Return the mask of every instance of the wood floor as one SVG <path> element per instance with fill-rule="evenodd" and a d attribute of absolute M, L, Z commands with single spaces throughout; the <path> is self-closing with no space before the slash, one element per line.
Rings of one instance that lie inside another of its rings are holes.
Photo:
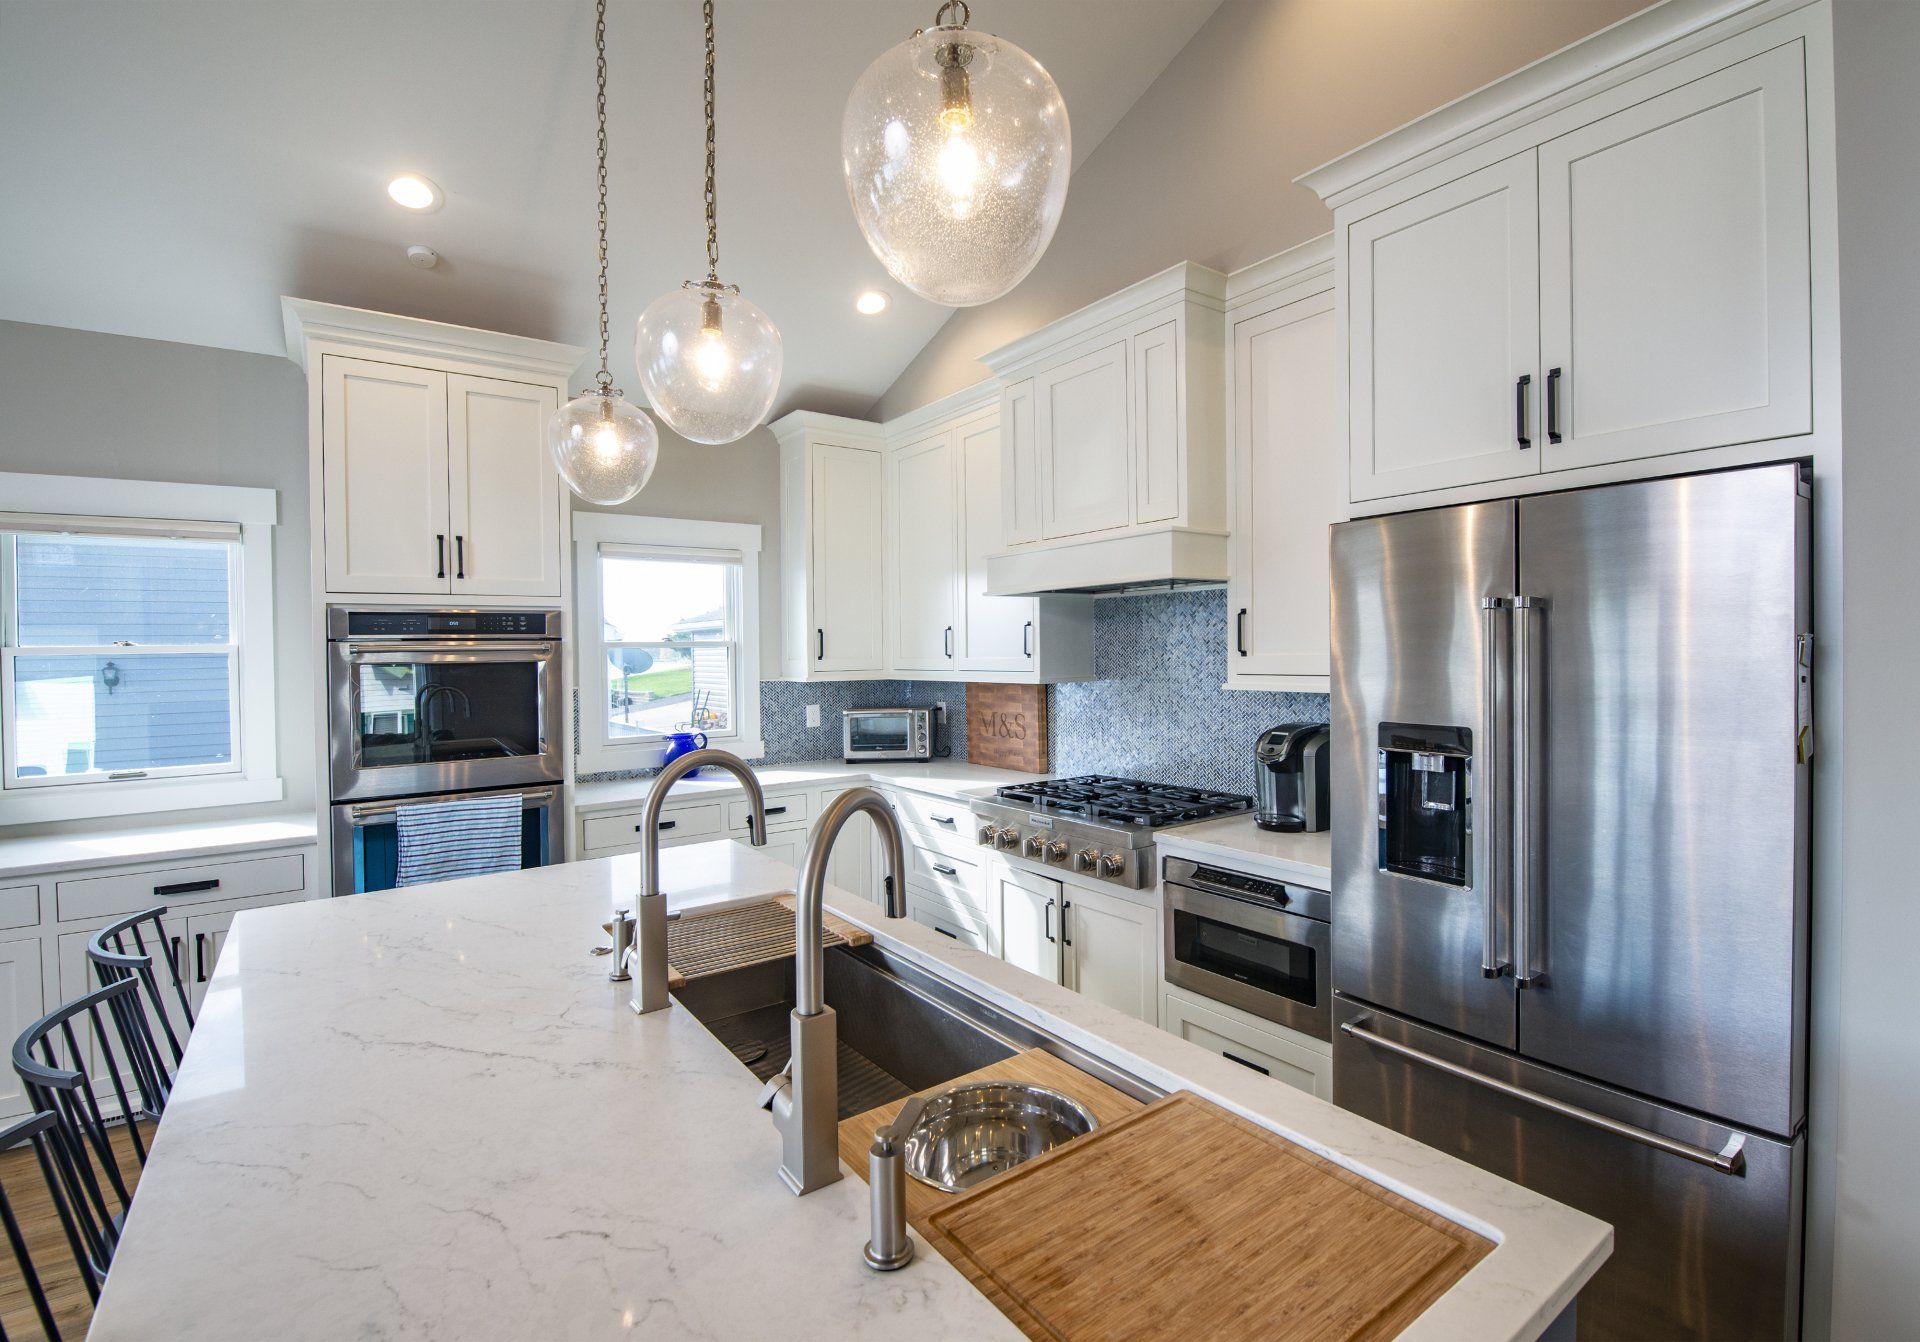
<path fill-rule="evenodd" d="M 0 1183 L 11 1203 L 65 1342 L 78 1342 L 85 1337 L 92 1315 L 91 1304 L 68 1246 L 31 1147 L 0 1154 Z M 0 1232 L 0 1324 L 11 1342 L 45 1337 L 24 1282 Z M 112 1130 L 123 1173 L 130 1189 L 138 1177 L 139 1167 L 124 1127 Z M 151 1125 L 142 1124 L 142 1141 L 151 1142 Z"/>

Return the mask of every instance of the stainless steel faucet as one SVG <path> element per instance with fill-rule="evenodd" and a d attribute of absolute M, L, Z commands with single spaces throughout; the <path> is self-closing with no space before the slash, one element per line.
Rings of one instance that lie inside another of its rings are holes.
<path fill-rule="evenodd" d="M 835 1012 L 824 1003 L 823 894 L 830 854 L 842 828 L 858 813 L 869 814 L 879 832 L 886 861 L 884 913 L 897 919 L 905 913 L 905 872 L 902 835 L 896 815 L 882 794 L 864 785 L 841 792 L 827 805 L 816 823 L 802 861 L 795 903 L 796 931 L 796 1004 L 790 1018 L 791 1062 L 762 1090 L 761 1105 L 770 1110 L 782 1138 L 781 1177 L 796 1195 L 808 1194 L 841 1178 L 837 1146 L 838 1115 Z"/>
<path fill-rule="evenodd" d="M 750 843 L 760 847 L 767 841 L 763 788 L 747 763 L 727 751 L 701 748 L 676 758 L 657 775 L 648 795 L 640 828 L 643 838 L 642 861 L 642 889 L 636 901 L 633 952 L 635 985 L 632 1002 L 635 1012 L 646 1014 L 669 1006 L 668 985 L 667 911 L 659 880 L 659 826 L 662 807 L 672 786 L 687 775 L 707 765 L 731 772 L 742 784 L 750 805 Z"/>

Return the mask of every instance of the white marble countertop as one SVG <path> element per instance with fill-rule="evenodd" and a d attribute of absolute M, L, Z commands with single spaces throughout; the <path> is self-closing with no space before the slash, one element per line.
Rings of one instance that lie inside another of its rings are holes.
<path fill-rule="evenodd" d="M 1331 832 L 1313 833 L 1281 833 L 1260 829 L 1249 815 L 1241 814 L 1160 831 L 1154 836 L 1160 854 L 1225 862 L 1242 871 L 1300 882 L 1323 890 L 1331 888 Z"/>
<path fill-rule="evenodd" d="M 866 1235 L 866 1188 L 856 1176 L 796 1200 L 777 1179 L 778 1139 L 749 1073 L 682 1008 L 637 1017 L 587 949 L 601 938 L 596 924 L 632 896 L 638 868 L 618 858 L 240 914 L 224 949 L 92 1329 L 92 1342 L 171 1336 L 190 1318 L 196 1338 L 602 1338 L 632 1330 L 661 1337 L 1016 1338 L 1021 1334 L 939 1256 L 925 1249 L 904 1272 L 875 1275 L 858 1261 Z M 884 920 L 868 902 L 830 890 L 833 911 L 874 930 L 877 943 L 1165 1089 L 1193 1089 L 1496 1240 L 1498 1247 L 1410 1327 L 1406 1338 L 1486 1342 L 1537 1337 L 1606 1257 L 1611 1232 L 1598 1222 L 905 920 Z M 663 852 L 663 883 L 683 910 L 789 888 L 791 870 L 723 840 Z"/>
<path fill-rule="evenodd" d="M 151 860 L 175 860 L 309 844 L 316 841 L 317 819 L 313 812 L 292 812 L 253 818 L 160 826 L 151 825 L 82 833 L 0 838 L 0 880 L 31 874 L 52 873 L 88 867 L 135 863 Z"/>
<path fill-rule="evenodd" d="M 961 799 L 986 793 L 997 787 L 1044 777 L 956 761 L 910 763 L 828 761 L 752 767 L 764 790 L 845 783 L 849 786 L 866 781 Z M 655 778 L 650 777 L 578 784 L 574 790 L 575 812 L 585 815 L 642 807 L 651 791 Z M 675 802 L 705 796 L 739 795 L 743 789 L 731 775 L 717 771 L 705 771 L 676 783 L 670 796 Z"/>

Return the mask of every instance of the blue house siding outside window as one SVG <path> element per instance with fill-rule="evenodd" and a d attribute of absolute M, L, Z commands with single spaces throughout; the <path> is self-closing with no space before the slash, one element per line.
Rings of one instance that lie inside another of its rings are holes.
<path fill-rule="evenodd" d="M 15 609 L 8 641 L 12 646 L 11 758 L 16 782 L 155 770 L 216 770 L 234 767 L 234 580 L 236 543 L 196 539 L 22 533 L 1 538 L 12 545 Z"/>

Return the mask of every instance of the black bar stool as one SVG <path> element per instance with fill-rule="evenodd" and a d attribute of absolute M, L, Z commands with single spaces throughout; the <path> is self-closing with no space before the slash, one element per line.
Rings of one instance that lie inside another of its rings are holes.
<path fill-rule="evenodd" d="M 172 1001 L 188 1031 L 193 1027 L 194 1017 L 181 969 L 179 938 L 169 938 L 161 920 L 169 909 L 157 905 L 100 928 L 88 942 L 87 952 L 102 985 L 130 975 L 140 980 L 146 1002 L 168 1042 L 175 1067 L 182 1060 L 184 1047 L 172 1021 L 173 1007 L 161 988 L 154 960 L 162 954 L 167 961 Z"/>
<path fill-rule="evenodd" d="M 139 1060 L 140 1048 L 129 1050 L 122 1040 L 122 1019 L 136 1032 L 146 1029 L 138 981 L 130 976 L 88 992 L 36 1020 L 15 1040 L 11 1059 L 35 1108 L 55 1116 L 49 1147 L 53 1167 L 69 1201 L 95 1299 L 116 1250 L 132 1195 L 120 1170 L 109 1129 L 124 1121 L 135 1157 L 143 1167 L 147 1156 L 137 1119 L 159 1112 L 165 1098 L 155 1090 L 151 1059 Z M 110 1093 L 104 1105 L 95 1081 L 106 1081 Z"/>
<path fill-rule="evenodd" d="M 34 1150 L 49 1196 L 91 1297 L 97 1301 L 97 1287 L 87 1260 L 65 1192 L 55 1173 L 51 1145 L 56 1139 L 57 1116 L 42 1111 L 0 1130 L 0 1153 L 30 1146 Z M 25 1284 L 41 1326 L 49 1342 L 62 1340 L 49 1302 L 4 1185 L 0 1187 L 0 1217 L 20 1275 Z M 0 1325 L 0 1342 L 6 1342 L 7 1334 Z"/>

